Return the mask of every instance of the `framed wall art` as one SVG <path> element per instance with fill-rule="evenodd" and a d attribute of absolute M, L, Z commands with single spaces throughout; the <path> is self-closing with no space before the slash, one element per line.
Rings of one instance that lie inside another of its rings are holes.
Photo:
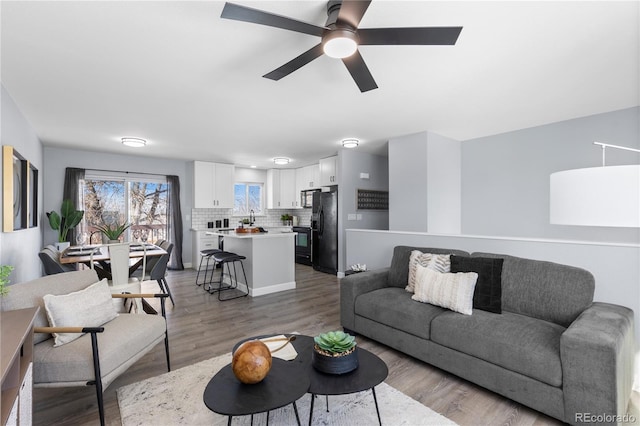
<path fill-rule="evenodd" d="M 38 170 L 31 164 L 11 146 L 5 144 L 2 148 L 2 179 L 3 213 L 3 232 L 10 232 L 37 226 Z"/>

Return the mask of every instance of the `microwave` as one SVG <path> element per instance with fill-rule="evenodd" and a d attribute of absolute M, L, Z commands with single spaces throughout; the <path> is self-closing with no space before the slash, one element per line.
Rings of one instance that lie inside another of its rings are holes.
<path fill-rule="evenodd" d="M 304 208 L 311 208 L 313 203 L 313 193 L 320 191 L 319 189 L 315 189 L 313 190 L 303 190 L 300 192 L 301 202 L 301 206 Z"/>

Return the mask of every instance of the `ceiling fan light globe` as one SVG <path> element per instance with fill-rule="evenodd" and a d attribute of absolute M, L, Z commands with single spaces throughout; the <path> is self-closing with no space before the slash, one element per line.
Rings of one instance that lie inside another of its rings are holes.
<path fill-rule="evenodd" d="M 342 37 L 339 37 L 328 40 L 324 45 L 323 48 L 325 54 L 330 57 L 340 59 L 348 57 L 355 53 L 357 49 L 357 43 L 353 39 Z"/>
<path fill-rule="evenodd" d="M 351 56 L 356 52 L 358 45 L 358 38 L 354 31 L 342 28 L 334 29 L 329 32 L 323 37 L 322 44 L 324 53 L 329 57 L 342 59 Z"/>

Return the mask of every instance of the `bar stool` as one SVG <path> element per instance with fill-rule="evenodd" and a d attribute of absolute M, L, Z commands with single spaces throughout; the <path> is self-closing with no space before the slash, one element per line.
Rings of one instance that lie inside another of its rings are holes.
<path fill-rule="evenodd" d="M 209 293 L 218 293 L 218 300 L 224 301 L 247 296 L 248 294 L 248 282 L 245 271 L 243 261 L 246 257 L 235 253 L 221 251 L 211 254 L 215 265 L 219 264 L 221 271 L 219 283 L 217 288 L 212 287 L 213 281 L 209 283 Z M 241 292 L 238 288 L 238 277 L 236 267 L 236 262 L 240 262 L 245 283 L 247 286 L 247 293 Z M 223 291 L 237 289 L 242 294 L 231 297 L 223 298 L 221 296 Z M 227 274 L 229 277 L 229 285 L 224 285 L 225 264 L 227 268 Z M 233 274 L 231 271 L 231 265 L 233 265 Z"/>
<path fill-rule="evenodd" d="M 207 275 L 211 258 L 216 253 L 223 252 L 219 249 L 206 249 L 199 252 L 200 256 L 200 261 L 198 271 L 196 278 L 196 285 L 200 286 L 204 284 L 212 282 L 216 266 L 216 263 L 213 264 L 211 272 L 211 280 L 207 283 Z M 204 270 L 204 277 L 202 281 L 203 282 L 199 282 L 199 276 L 202 270 L 202 263 L 206 257 L 206 264 Z"/>

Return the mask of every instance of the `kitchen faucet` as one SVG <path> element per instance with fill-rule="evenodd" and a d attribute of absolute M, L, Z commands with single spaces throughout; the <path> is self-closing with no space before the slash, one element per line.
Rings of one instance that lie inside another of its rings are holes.
<path fill-rule="evenodd" d="M 250 214 L 249 218 L 250 226 L 252 226 L 254 224 L 255 220 L 255 213 L 253 209 L 251 211 L 250 209 Z"/>

